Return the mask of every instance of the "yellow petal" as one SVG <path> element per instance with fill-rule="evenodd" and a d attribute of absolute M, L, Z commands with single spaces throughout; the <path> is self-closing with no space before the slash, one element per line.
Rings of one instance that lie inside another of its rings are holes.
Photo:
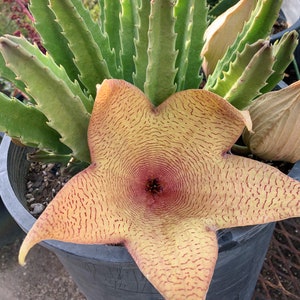
<path fill-rule="evenodd" d="M 131 253 L 137 264 L 147 278 L 166 299 L 178 300 L 187 299 L 205 299 L 208 288 L 213 274 L 218 252 L 218 245 L 215 231 L 199 221 L 194 219 L 188 219 L 175 225 L 173 224 L 163 224 L 159 227 L 153 228 L 151 234 L 147 233 L 142 233 L 126 243 L 126 246 Z M 155 238 L 158 234 L 159 239 Z M 164 232 L 166 227 L 168 231 Z"/>
<path fill-rule="evenodd" d="M 43 213 L 34 224 L 24 240 L 19 253 L 19 261 L 22 266 L 25 262 L 25 258 L 30 249 L 36 244 L 44 240 L 49 240 L 53 239 L 68 242 L 89 244 L 96 243 L 121 243 L 124 236 L 124 232 L 127 232 L 130 222 L 126 223 L 126 220 L 121 218 L 119 212 L 121 207 L 116 207 L 117 203 L 112 202 L 108 202 L 110 195 L 107 195 L 109 191 L 115 189 L 115 186 L 111 185 L 103 173 L 99 172 L 95 175 L 95 164 L 92 165 L 72 178 L 54 198 Z M 102 187 L 105 186 L 107 190 Z"/>
<path fill-rule="evenodd" d="M 242 226 L 267 223 L 294 217 L 300 216 L 300 186 L 299 182 L 287 176 L 275 168 L 267 164 L 250 159 L 233 155 L 227 155 L 219 166 L 219 173 L 217 169 L 215 172 L 219 185 L 216 186 L 216 194 L 219 194 L 220 199 L 218 203 L 218 209 L 216 209 L 216 218 L 218 228 Z M 210 211 L 213 212 L 213 206 Z"/>

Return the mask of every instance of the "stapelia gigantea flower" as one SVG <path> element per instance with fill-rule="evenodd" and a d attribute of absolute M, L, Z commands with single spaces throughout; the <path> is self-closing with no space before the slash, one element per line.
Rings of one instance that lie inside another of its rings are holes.
<path fill-rule="evenodd" d="M 300 81 L 299 81 L 283 89 L 264 94 L 258 98 L 250 105 L 249 110 L 253 124 L 253 131 L 250 132 L 246 130 L 243 135 L 244 141 L 251 151 L 254 154 L 266 160 L 279 160 L 288 161 L 293 163 L 300 159 L 300 117 Z"/>
<path fill-rule="evenodd" d="M 249 159 L 229 154 L 228 150 L 240 135 L 245 125 L 250 127 L 248 115 L 240 112 L 219 96 L 204 90 L 186 90 L 174 94 L 156 108 L 139 89 L 124 81 L 112 79 L 104 81 L 98 91 L 89 126 L 88 135 L 92 164 L 69 181 L 49 205 L 28 233 L 20 250 L 20 263 L 24 263 L 25 257 L 32 246 L 46 238 L 85 244 L 110 243 L 123 243 L 127 248 L 144 274 L 166 299 L 204 299 L 212 277 L 218 253 L 216 230 L 227 227 L 262 223 L 300 215 L 300 184 L 272 167 Z"/>

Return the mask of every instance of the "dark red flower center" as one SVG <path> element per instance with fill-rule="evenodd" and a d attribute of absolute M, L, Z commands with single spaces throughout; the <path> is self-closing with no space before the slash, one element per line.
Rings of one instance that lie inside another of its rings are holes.
<path fill-rule="evenodd" d="M 153 195 L 157 195 L 161 193 L 163 190 L 163 188 L 160 182 L 159 178 L 149 178 L 147 181 L 145 188 L 146 191 Z"/>

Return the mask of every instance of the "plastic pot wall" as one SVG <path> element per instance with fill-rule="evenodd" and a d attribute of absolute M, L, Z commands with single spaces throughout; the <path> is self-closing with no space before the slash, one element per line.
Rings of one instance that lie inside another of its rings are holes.
<path fill-rule="evenodd" d="M 147 280 L 140 271 L 125 248 L 116 246 L 102 245 L 81 245 L 51 241 L 41 243 L 55 253 L 87 299 L 92 300 L 132 299 L 145 300 L 164 299 Z M 274 228 L 274 224 L 269 224 L 219 231 L 219 256 L 213 278 L 207 298 L 209 300 L 250 300 L 253 293 Z M 29 163 L 25 159 L 28 149 L 18 147 L 11 143 L 9 138 L 5 137 L 0 147 L 0 192 L 4 203 L 10 213 L 22 229 L 27 233 L 36 219 L 25 209 L 25 178 Z"/>
<path fill-rule="evenodd" d="M 0 199 L 0 247 L 13 243 L 17 237 L 19 237 L 24 234 L 23 233 L 19 226 L 18 226 L 9 213 L 3 203 L 1 197 Z M 0 132 L 0 145 L 2 140 L 3 134 L 4 133 Z"/>

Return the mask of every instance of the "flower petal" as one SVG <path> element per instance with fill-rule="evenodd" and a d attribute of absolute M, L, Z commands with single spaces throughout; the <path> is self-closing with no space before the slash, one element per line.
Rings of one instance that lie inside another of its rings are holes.
<path fill-rule="evenodd" d="M 299 182 L 289 177 L 270 165 L 253 160 L 233 155 L 228 155 L 220 166 L 223 170 L 219 176 L 219 184 L 218 186 L 222 199 L 219 203 L 219 209 L 220 217 L 215 217 L 218 228 L 253 225 L 277 221 L 278 220 L 295 217 L 300 215 L 300 186 Z"/>
<path fill-rule="evenodd" d="M 211 229 L 200 221 L 193 219 L 189 219 L 177 224 L 170 222 L 159 227 L 153 228 L 152 233 L 140 231 L 134 239 L 126 242 L 126 246 L 141 270 L 148 279 L 165 298 L 174 300 L 191 299 L 205 299 L 206 294 L 212 277 L 218 252 L 218 245 L 215 231 Z"/>
<path fill-rule="evenodd" d="M 51 239 L 83 244 L 89 244 L 121 243 L 128 230 L 131 222 L 122 215 L 116 201 L 110 201 L 115 194 L 109 196 L 108 192 L 115 189 L 110 184 L 105 174 L 95 173 L 95 165 L 90 166 L 72 178 L 60 191 L 37 220 L 26 236 L 20 249 L 19 256 L 19 262 L 23 265 L 27 254 L 34 245 L 44 240 L 51 240 Z"/>
<path fill-rule="evenodd" d="M 118 159 L 127 161 L 132 154 L 142 151 L 154 152 L 161 156 L 167 148 L 178 151 L 186 148 L 188 152 L 196 147 L 200 151 L 206 147 L 209 152 L 209 156 L 219 155 L 228 150 L 241 134 L 245 126 L 251 131 L 251 122 L 248 112 L 242 112 L 236 109 L 222 98 L 215 94 L 204 90 L 195 89 L 182 91 L 174 94 L 157 107 L 152 106 L 150 102 L 139 89 L 123 80 L 105 80 L 99 88 L 90 123 L 89 132 L 89 141 L 92 161 L 101 161 L 111 158 L 114 154 Z"/>

